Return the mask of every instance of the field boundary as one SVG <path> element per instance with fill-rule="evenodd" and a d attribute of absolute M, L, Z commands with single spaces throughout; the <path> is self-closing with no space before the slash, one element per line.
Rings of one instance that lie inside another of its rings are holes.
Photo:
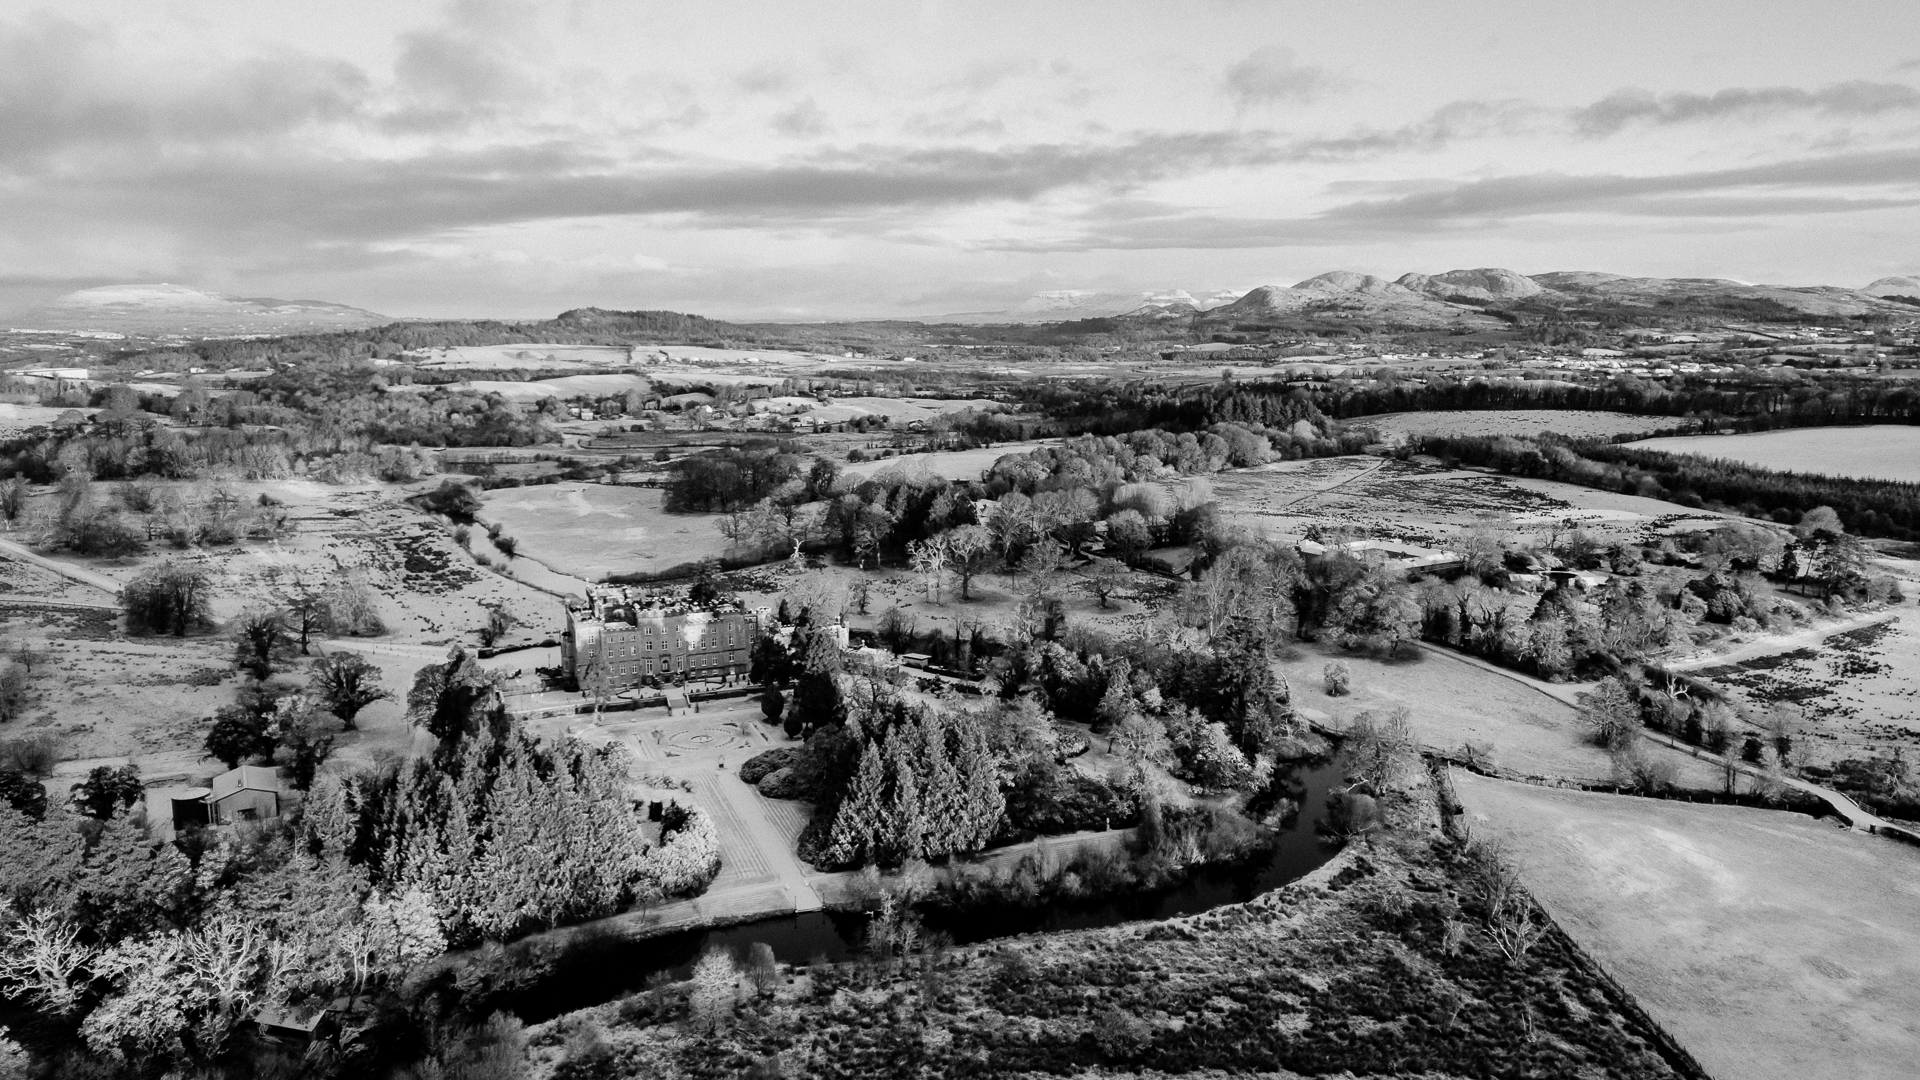
<path fill-rule="evenodd" d="M 1653 1035 L 1654 1049 L 1675 1071 L 1688 1080 L 1714 1080 L 1711 1074 L 1679 1040 L 1640 1005 L 1636 997 L 1620 983 L 1562 927 L 1547 908 L 1528 890 L 1527 895 L 1534 908 L 1548 923 L 1550 932 L 1575 960 L 1590 971 L 1616 1000 L 1621 1011 L 1644 1026 Z M 1456 827 L 1457 816 L 1466 811 L 1454 788 L 1451 769 L 1461 766 L 1436 755 L 1427 758 L 1428 769 L 1436 784 L 1442 832 L 1453 840 L 1460 843 L 1466 839 Z M 1468 768 L 1483 775 L 1491 774 Z"/>
<path fill-rule="evenodd" d="M 1566 932 L 1543 904 L 1528 891 L 1528 899 L 1549 924 L 1552 933 L 1576 961 L 1588 969 L 1616 999 L 1621 1010 L 1652 1033 L 1655 1051 L 1678 1073 L 1689 1080 L 1714 1080 L 1701 1063 L 1663 1026 L 1642 1007 L 1634 996 Z M 1426 755 L 1426 766 L 1435 784 L 1441 831 L 1451 840 L 1464 843 L 1467 838 L 1458 828 L 1458 818 L 1466 811 L 1453 785 L 1452 769 L 1458 766 L 1441 755 Z"/>
<path fill-rule="evenodd" d="M 1563 929 L 1550 912 L 1528 892 L 1535 909 L 1548 921 L 1552 934 L 1569 953 L 1596 976 L 1616 999 L 1619 1008 L 1641 1024 L 1653 1035 L 1654 1049 L 1675 1071 L 1688 1080 L 1716 1080 L 1680 1041 L 1640 1005 L 1636 997 L 1614 978 L 1603 966 Z"/>

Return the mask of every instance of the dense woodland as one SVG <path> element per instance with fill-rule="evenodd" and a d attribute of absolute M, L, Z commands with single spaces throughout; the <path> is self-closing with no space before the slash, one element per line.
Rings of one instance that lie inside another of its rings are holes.
<path fill-rule="evenodd" d="M 362 772 L 315 774 L 327 743 L 313 732 L 350 720 L 368 692 L 345 693 L 333 658 L 314 664 L 309 691 L 268 680 L 293 666 L 285 651 L 244 626 L 236 633 L 245 663 L 251 641 L 264 663 L 241 688 L 237 705 L 215 719 L 208 747 L 233 762 L 280 762 L 308 796 L 292 815 L 241 830 L 186 829 L 174 844 L 149 838 L 137 771 L 100 766 L 63 802 L 29 798 L 24 785 L 0 784 L 0 989 L 20 1007 L 8 1018 L 11 1037 L 33 1047 L 61 1077 L 147 1077 L 187 1069 L 254 1075 L 295 1063 L 239 1035 L 262 1006 L 309 1008 L 342 999 L 348 1009 L 323 1073 L 360 1076 L 377 1061 L 407 1058 L 427 1030 L 441 1024 L 459 988 L 403 981 L 442 953 L 705 888 L 719 867 L 717 839 L 704 813 L 672 807 L 655 845 L 624 789 L 627 764 L 616 752 L 533 742 L 508 725 L 489 676 L 461 652 L 422 670 L 408 702 L 413 721 L 438 739 L 432 756 Z"/>

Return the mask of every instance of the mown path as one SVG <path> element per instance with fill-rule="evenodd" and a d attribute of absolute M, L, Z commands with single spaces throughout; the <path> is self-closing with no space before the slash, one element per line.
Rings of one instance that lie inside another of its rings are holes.
<path fill-rule="evenodd" d="M 1881 819 L 1841 793 L 1796 777 L 1772 773 L 1744 761 L 1689 744 L 1657 731 L 1642 728 L 1641 733 L 1649 742 L 1668 749 L 1756 779 L 1771 780 L 1811 795 L 1825 802 L 1847 826 L 1902 837 L 1920 844 L 1920 834 L 1904 826 Z M 1479 658 L 1420 641 L 1419 647 L 1432 653 L 1466 663 L 1517 682 L 1556 700 L 1577 707 L 1579 695 L 1592 688 L 1592 683 L 1560 684 L 1546 682 Z"/>

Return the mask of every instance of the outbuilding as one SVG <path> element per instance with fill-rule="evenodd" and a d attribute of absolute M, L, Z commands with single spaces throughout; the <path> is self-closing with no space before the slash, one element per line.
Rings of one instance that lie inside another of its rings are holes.
<path fill-rule="evenodd" d="M 264 820 L 279 817 L 284 788 L 274 768 L 243 765 L 213 778 L 206 801 L 212 823 L 221 825 Z"/>

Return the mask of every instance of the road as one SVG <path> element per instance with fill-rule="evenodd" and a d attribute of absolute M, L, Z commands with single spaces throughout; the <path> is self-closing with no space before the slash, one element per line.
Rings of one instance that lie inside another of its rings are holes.
<path fill-rule="evenodd" d="M 43 556 L 12 540 L 0 539 L 0 557 L 8 558 L 29 563 L 51 571 L 63 577 L 104 591 L 109 597 L 118 599 L 121 589 L 120 583 L 109 577 L 65 561 Z"/>

